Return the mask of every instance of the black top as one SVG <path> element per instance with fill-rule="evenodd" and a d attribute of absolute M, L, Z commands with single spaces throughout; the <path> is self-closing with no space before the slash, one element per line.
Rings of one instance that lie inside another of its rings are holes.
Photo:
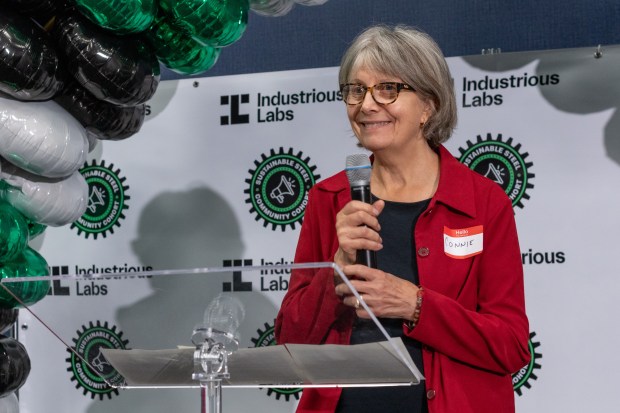
<path fill-rule="evenodd" d="M 427 207 L 430 200 L 411 203 L 385 201 L 385 208 L 379 216 L 383 249 L 377 252 L 378 268 L 415 284 L 419 283 L 415 250 L 414 229 L 418 218 Z M 335 413 L 370 413 L 383 412 L 398 413 L 402 412 L 413 413 L 428 413 L 424 384 L 413 386 L 404 386 L 365 388 L 344 388 Z M 401 337 L 414 363 L 423 375 L 422 353 L 420 343 L 403 335 L 403 319 L 378 318 L 391 337 Z M 350 344 L 357 344 L 381 341 L 386 339 L 371 319 L 357 319 L 354 324 Z"/>

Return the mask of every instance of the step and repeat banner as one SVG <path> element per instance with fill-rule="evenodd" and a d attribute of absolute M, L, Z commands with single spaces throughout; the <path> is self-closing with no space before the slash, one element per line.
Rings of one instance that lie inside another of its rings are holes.
<path fill-rule="evenodd" d="M 310 186 L 344 168 L 346 155 L 358 152 L 337 87 L 337 67 L 323 69 L 164 81 L 148 105 L 148 115 L 140 132 L 125 141 L 98 143 L 81 171 L 89 186 L 89 204 L 85 214 L 72 225 L 49 229 L 33 245 L 47 259 L 53 275 L 127 273 L 203 267 L 254 266 L 291 263 Z M 518 412 L 562 412 L 605 411 L 620 404 L 615 378 L 620 361 L 616 298 L 620 293 L 617 266 L 620 194 L 620 121 L 617 110 L 620 102 L 620 47 L 608 47 L 595 56 L 594 48 L 450 58 L 459 108 L 459 123 L 446 147 L 465 164 L 500 184 L 512 200 L 519 231 L 524 269 L 532 362 L 512 376 Z M 224 291 L 234 291 L 247 308 L 240 330 L 243 347 L 274 345 L 273 322 L 288 284 L 289 272 L 280 270 L 226 272 L 200 277 L 159 277 L 101 281 L 53 281 L 49 295 L 32 308 L 40 318 L 21 310 L 17 337 L 27 347 L 32 363 L 31 375 L 20 391 L 21 413 L 59 412 L 102 413 L 111 411 L 139 413 L 200 412 L 201 404 L 199 389 L 112 390 L 99 377 L 115 375 L 96 350 L 101 347 L 159 349 L 191 344 L 191 333 L 212 298 Z M 224 389 L 224 412 L 293 412 L 300 394 L 299 389 Z M 99 370 L 96 374 L 65 349 L 67 344 Z"/>

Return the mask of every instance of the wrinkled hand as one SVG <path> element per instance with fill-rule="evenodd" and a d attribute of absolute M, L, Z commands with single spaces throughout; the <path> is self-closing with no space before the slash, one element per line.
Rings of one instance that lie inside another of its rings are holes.
<path fill-rule="evenodd" d="M 370 309 L 377 317 L 390 318 L 401 318 L 407 320 L 412 319 L 416 304 L 418 287 L 410 282 L 380 270 L 361 265 L 348 265 L 342 268 L 344 273 L 350 280 L 353 286 L 358 292 Z M 342 283 L 335 287 L 336 294 L 341 296 L 344 304 L 355 308 L 359 318 L 370 318 L 367 311 L 361 306 L 357 307 L 357 299 L 346 284 Z"/>
<path fill-rule="evenodd" d="M 383 209 L 385 203 L 381 199 L 372 204 L 369 204 L 358 201 L 351 201 L 345 205 L 341 211 L 336 215 L 336 231 L 339 244 L 339 248 L 335 255 L 334 261 L 340 268 L 355 263 L 357 250 L 367 250 L 378 251 L 383 247 L 381 238 L 379 234 L 380 226 L 377 218 Z"/>

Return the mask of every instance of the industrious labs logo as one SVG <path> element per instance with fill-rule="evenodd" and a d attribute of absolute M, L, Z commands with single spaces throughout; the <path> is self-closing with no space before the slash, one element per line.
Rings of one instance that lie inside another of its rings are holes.
<path fill-rule="evenodd" d="M 125 218 L 123 210 L 128 209 L 127 200 L 131 198 L 127 194 L 128 186 L 124 185 L 125 178 L 120 176 L 120 170 L 114 170 L 114 164 L 106 165 L 103 159 L 99 165 L 94 159 L 91 164 L 86 163 L 80 172 L 88 184 L 88 203 L 86 211 L 79 219 L 72 224 L 70 228 L 77 228 L 78 234 L 84 233 L 87 239 L 92 233 L 95 240 L 100 233 L 105 238 L 108 232 L 113 233 L 115 225 L 120 227 L 120 220 Z"/>
<path fill-rule="evenodd" d="M 262 153 L 261 160 L 254 161 L 256 168 L 249 170 L 250 178 L 245 180 L 249 187 L 244 191 L 248 196 L 245 202 L 251 205 L 250 213 L 256 213 L 256 221 L 263 220 L 266 228 L 270 223 L 274 231 L 278 226 L 284 231 L 287 225 L 294 229 L 296 223 L 302 220 L 307 202 L 308 191 L 321 176 L 313 174 L 317 166 L 310 166 L 310 157 L 304 158 L 301 152 L 294 154 L 292 147 L 285 153 L 282 147 L 277 154 L 272 148 L 269 157 Z"/>
<path fill-rule="evenodd" d="M 254 122 L 259 124 L 277 122 L 293 121 L 295 117 L 295 110 L 305 105 L 319 104 L 342 101 L 340 90 L 317 90 L 317 88 L 307 89 L 303 88 L 290 92 L 281 90 L 257 93 L 253 97 L 248 93 L 232 95 L 220 95 L 220 105 L 224 111 L 228 108 L 228 114 L 220 116 L 220 126 L 246 124 Z M 250 112 L 256 113 L 251 117 Z"/>
<path fill-rule="evenodd" d="M 534 187 L 531 181 L 535 176 L 530 170 L 534 163 L 525 161 L 529 154 L 520 152 L 521 144 L 513 145 L 513 139 L 509 138 L 504 142 L 500 133 L 495 141 L 488 133 L 485 141 L 478 134 L 476 143 L 467 140 L 467 148 L 458 148 L 461 154 L 459 161 L 480 174 L 498 183 L 505 191 L 511 200 L 513 206 L 523 208 L 522 199 L 529 199 L 528 190 Z"/>
<path fill-rule="evenodd" d="M 220 124 L 223 125 L 247 124 L 250 121 L 249 114 L 245 114 L 241 113 L 240 105 L 249 103 L 250 98 L 250 94 L 242 94 L 240 95 L 229 95 L 220 96 L 220 105 L 230 107 L 230 115 L 225 115 L 220 117 Z"/>

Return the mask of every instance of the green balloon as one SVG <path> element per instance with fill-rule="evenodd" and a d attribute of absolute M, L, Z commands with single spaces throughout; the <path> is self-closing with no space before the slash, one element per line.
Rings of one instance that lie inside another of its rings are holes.
<path fill-rule="evenodd" d="M 5 308 L 16 308 L 22 306 L 21 301 L 24 305 L 29 306 L 41 300 L 47 295 L 50 285 L 50 281 L 46 280 L 44 281 L 16 282 L 4 282 L 0 287 L 0 307 Z M 36 251 L 30 247 L 26 247 L 24 251 L 16 258 L 10 262 L 0 263 L 0 278 L 48 276 L 49 272 L 48 265 L 45 259 Z M 12 296 L 5 288 L 11 291 L 20 301 Z"/>
<path fill-rule="evenodd" d="M 183 29 L 196 40 L 205 45 L 216 47 L 223 47 L 231 44 L 240 39 L 247 27 L 249 8 L 249 0 L 160 0 L 160 6 L 166 15 L 171 18 L 174 25 Z"/>
<path fill-rule="evenodd" d="M 27 220 L 23 215 L 8 203 L 4 201 L 0 201 L 0 262 L 10 261 L 14 259 L 26 248 L 29 238 L 29 232 Z"/>
<path fill-rule="evenodd" d="M 175 72 L 186 75 L 195 75 L 209 70 L 216 62 L 220 54 L 220 49 L 199 43 L 190 36 L 172 25 L 164 18 L 157 20 L 148 33 L 149 40 L 159 61 L 167 67 Z"/>
<path fill-rule="evenodd" d="M 157 11 L 157 7 L 156 0 L 75 0 L 75 3 L 81 13 L 94 23 L 102 27 L 110 30 L 118 34 L 125 34 L 141 32 L 149 28 L 153 21 Z"/>
<path fill-rule="evenodd" d="M 28 220 L 27 221 L 29 237 L 29 240 L 32 240 L 43 233 L 47 228 L 47 226 L 43 224 L 34 221 Z"/>

